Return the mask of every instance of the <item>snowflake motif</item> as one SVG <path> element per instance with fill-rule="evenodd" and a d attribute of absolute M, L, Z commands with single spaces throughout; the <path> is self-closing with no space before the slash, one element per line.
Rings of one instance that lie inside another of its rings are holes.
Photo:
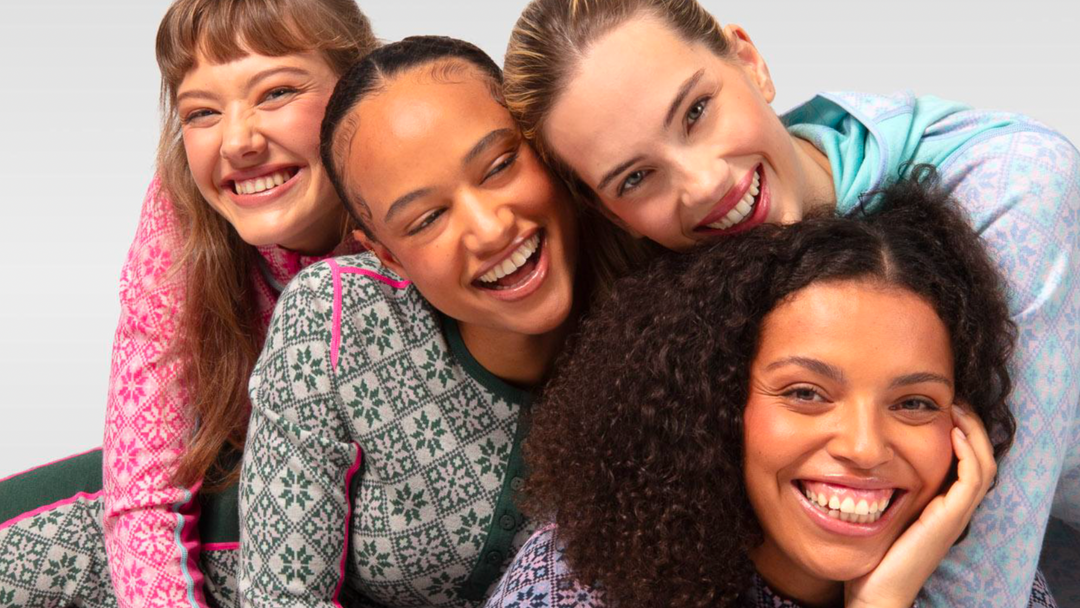
<path fill-rule="evenodd" d="M 428 505 L 428 501 L 424 497 L 425 490 L 422 489 L 414 493 L 409 484 L 405 484 L 403 488 L 395 489 L 395 497 L 391 500 L 392 508 L 391 515 L 404 515 L 407 525 L 420 520 L 420 509 Z"/>
<path fill-rule="evenodd" d="M 121 438 L 115 445 L 113 465 L 116 471 L 122 475 L 129 476 L 133 473 L 138 462 L 138 446 L 135 438 L 125 443 Z"/>
<path fill-rule="evenodd" d="M 289 469 L 282 480 L 283 489 L 281 494 L 286 509 L 290 508 L 294 503 L 298 505 L 300 509 L 306 509 L 308 503 L 315 500 L 308 490 L 313 484 L 301 473 L 297 473 Z"/>
<path fill-rule="evenodd" d="M 326 375 L 322 367 L 323 358 L 317 358 L 312 355 L 310 347 L 306 347 L 302 350 L 297 352 L 296 362 L 290 367 L 294 372 L 293 381 L 302 381 L 309 392 L 314 391 L 317 386 L 318 378 Z"/>
<path fill-rule="evenodd" d="M 415 447 L 418 451 L 426 448 L 430 457 L 434 457 L 437 451 L 443 450 L 443 446 L 440 438 L 446 435 L 447 431 L 442 427 L 442 418 L 437 418 L 433 421 L 429 419 L 426 412 L 422 412 L 420 417 L 413 419 L 417 429 L 409 436 L 415 440 Z"/>
<path fill-rule="evenodd" d="M 140 366 L 135 368 L 126 370 L 119 378 L 119 388 L 116 394 L 122 399 L 122 403 L 132 403 L 137 404 L 141 402 L 146 395 L 146 392 L 143 385 L 147 381 L 144 372 Z"/>
<path fill-rule="evenodd" d="M 286 579 L 286 584 L 291 583 L 294 579 L 298 580 L 302 583 L 306 583 L 309 577 L 314 576 L 314 572 L 309 565 L 314 559 L 314 555 L 308 554 L 305 547 L 301 547 L 297 552 L 291 547 L 286 547 L 284 552 L 279 556 L 282 561 L 282 566 L 281 573 Z"/>

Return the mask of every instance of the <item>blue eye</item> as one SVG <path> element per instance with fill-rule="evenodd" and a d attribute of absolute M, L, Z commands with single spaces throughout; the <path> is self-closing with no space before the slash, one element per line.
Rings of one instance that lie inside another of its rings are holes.
<path fill-rule="evenodd" d="M 685 122 L 686 122 L 688 130 L 692 128 L 695 123 L 703 116 L 710 100 L 707 96 L 698 100 L 688 109 Z"/>
<path fill-rule="evenodd" d="M 620 196 L 638 187 L 644 180 L 648 174 L 648 171 L 644 170 L 638 170 L 629 174 L 626 178 L 620 185 L 618 192 Z"/>

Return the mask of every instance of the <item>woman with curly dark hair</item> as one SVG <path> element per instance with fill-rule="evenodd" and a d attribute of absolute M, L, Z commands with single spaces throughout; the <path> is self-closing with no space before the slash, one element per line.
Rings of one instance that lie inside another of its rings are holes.
<path fill-rule="evenodd" d="M 1006 305 L 1003 283 L 980 240 L 946 196 L 923 175 L 887 188 L 878 200 L 888 210 L 866 218 L 815 217 L 790 226 L 767 225 L 688 254 L 666 257 L 623 281 L 584 324 L 537 407 L 526 451 L 530 472 L 526 503 L 536 515 L 553 520 L 522 549 L 488 606 L 792 606 L 910 606 L 921 586 L 962 532 L 996 475 L 996 464 L 1012 443 L 1016 423 L 1006 403 L 1011 387 L 1008 365 L 1016 336 Z"/>

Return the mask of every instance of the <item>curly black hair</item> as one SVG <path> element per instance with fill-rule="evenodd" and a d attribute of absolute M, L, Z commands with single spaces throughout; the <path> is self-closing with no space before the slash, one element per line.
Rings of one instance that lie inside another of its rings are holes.
<path fill-rule="evenodd" d="M 535 408 L 525 449 L 530 473 L 523 504 L 531 514 L 555 521 L 569 562 L 581 580 L 602 585 L 618 606 L 711 606 L 732 604 L 750 585 L 753 567 L 747 553 L 762 542 L 762 534 L 743 483 L 743 413 L 748 396 L 749 373 L 764 317 L 787 297 L 819 281 L 869 279 L 907 289 L 929 301 L 949 331 L 955 367 L 955 395 L 982 417 L 999 459 L 1010 446 L 1017 425 L 1006 403 L 1011 387 L 1008 365 L 1017 334 L 1007 309 L 1004 283 L 983 244 L 949 196 L 935 185 L 931 169 L 917 168 L 910 177 L 877 193 L 882 212 L 848 217 L 817 216 L 789 226 L 766 225 L 685 254 L 671 254 L 617 283 L 612 293 L 582 324 Z"/>

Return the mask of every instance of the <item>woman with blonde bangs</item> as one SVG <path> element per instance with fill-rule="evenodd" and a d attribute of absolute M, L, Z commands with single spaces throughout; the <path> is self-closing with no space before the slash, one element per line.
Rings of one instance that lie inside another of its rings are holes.
<path fill-rule="evenodd" d="M 280 290 L 301 268 L 330 255 L 362 250 L 350 236 L 350 221 L 323 168 L 319 157 L 319 127 L 327 101 L 341 73 L 377 45 L 369 23 L 353 0 L 176 0 L 158 27 L 157 48 L 165 116 L 158 154 L 158 177 L 149 186 L 137 231 L 121 276 L 121 315 L 114 344 L 103 448 L 0 481 L 0 606 L 184 606 L 237 605 L 237 482 L 249 411 L 247 384 Z"/>
<path fill-rule="evenodd" d="M 977 512 L 966 540 L 954 547 L 924 588 L 924 598 L 935 606 L 1023 606 L 1028 600 L 1051 507 L 1068 524 L 1080 501 L 1077 448 L 1070 435 L 1080 394 L 1080 266 L 1080 152 L 1062 135 L 1022 115 L 977 110 L 933 97 L 827 92 L 779 117 L 771 106 L 777 89 L 763 57 L 743 27 L 721 24 L 694 0 L 533 0 L 521 15 L 507 48 L 505 97 L 511 111 L 541 155 L 574 190 L 628 232 L 673 250 L 685 250 L 768 223 L 796 222 L 813 210 L 849 214 L 863 193 L 881 188 L 913 163 L 936 166 L 945 189 L 960 201 L 1010 285 L 1009 308 L 1021 335 L 1014 364 L 1017 386 L 1014 407 L 1019 426 L 1014 452 L 1002 464 L 997 488 Z"/>

